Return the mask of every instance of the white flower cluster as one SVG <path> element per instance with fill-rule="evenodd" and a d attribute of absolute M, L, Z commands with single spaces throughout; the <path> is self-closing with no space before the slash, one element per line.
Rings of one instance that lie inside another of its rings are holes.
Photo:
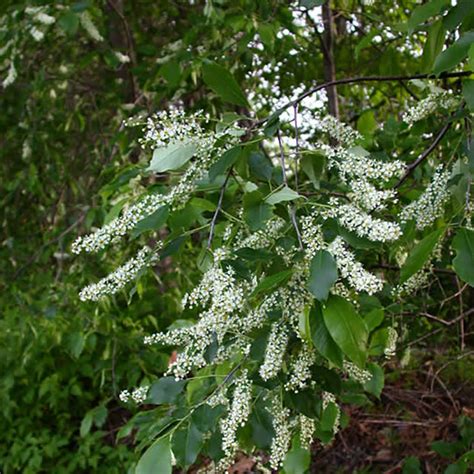
<path fill-rule="evenodd" d="M 305 257 L 307 261 L 311 261 L 315 254 L 324 247 L 324 240 L 321 229 L 321 226 L 315 223 L 315 217 L 311 215 L 301 217 L 300 221 L 301 225 L 301 233 L 302 241 L 304 245 L 305 249 Z"/>
<path fill-rule="evenodd" d="M 354 179 L 358 178 L 366 180 L 372 180 L 378 183 L 385 183 L 396 177 L 400 177 L 403 173 L 406 167 L 404 163 L 398 160 L 387 161 L 383 161 L 369 157 L 370 153 L 358 147 L 348 149 L 341 147 L 333 148 L 327 145 L 321 145 L 322 151 L 328 156 L 328 168 L 336 168 L 339 172 L 341 179 L 345 182 L 349 179 Z"/>
<path fill-rule="evenodd" d="M 326 115 L 318 120 L 317 129 L 321 132 L 326 133 L 340 145 L 346 148 L 349 148 L 354 146 L 357 140 L 362 138 L 359 132 L 358 132 L 351 127 L 341 122 L 331 115 Z"/>
<path fill-rule="evenodd" d="M 79 20 L 81 25 L 87 33 L 91 39 L 97 42 L 101 42 L 105 40 L 104 39 L 93 22 L 91 17 L 88 11 L 84 11 L 79 14 Z"/>
<path fill-rule="evenodd" d="M 236 245 L 235 244 L 236 249 L 245 248 L 249 248 L 256 249 L 268 247 L 281 233 L 286 224 L 286 222 L 281 217 L 275 217 L 268 221 L 265 228 L 252 233 L 248 236 L 244 238 L 238 239 Z"/>
<path fill-rule="evenodd" d="M 332 430 L 335 435 L 339 430 L 340 424 L 340 409 L 336 401 L 335 395 L 329 392 L 323 391 L 322 394 L 322 406 L 324 411 L 327 408 L 330 403 L 333 403 L 336 407 L 337 409 L 337 413 Z"/>
<path fill-rule="evenodd" d="M 302 449 L 309 449 L 313 441 L 314 434 L 316 427 L 314 420 L 304 415 L 299 416 L 300 437 L 300 441 Z"/>
<path fill-rule="evenodd" d="M 393 327 L 389 327 L 388 330 L 388 337 L 386 346 L 384 350 L 384 354 L 387 359 L 395 356 L 396 352 L 396 346 L 398 338 L 398 334 L 395 328 Z"/>
<path fill-rule="evenodd" d="M 299 352 L 298 352 L 290 365 L 289 374 L 289 379 L 285 385 L 285 390 L 297 393 L 308 385 L 308 382 L 311 378 L 311 367 L 316 361 L 316 355 L 314 349 L 306 344 L 303 345 Z"/>
<path fill-rule="evenodd" d="M 164 333 L 158 333 L 145 338 L 145 344 L 166 344 L 184 347 L 177 355 L 176 360 L 169 366 L 168 373 L 173 373 L 177 379 L 183 378 L 192 370 L 206 365 L 205 352 L 214 339 L 220 344 L 228 333 L 238 334 L 237 339 L 232 346 L 220 349 L 215 359 L 230 358 L 231 354 L 228 349 L 245 353 L 248 345 L 246 341 L 238 341 L 246 336 L 242 328 L 246 319 L 242 315 L 242 311 L 245 307 L 246 298 L 256 285 L 256 281 L 250 283 L 245 281 L 241 282 L 235 278 L 235 271 L 230 267 L 223 270 L 216 261 L 204 275 L 199 285 L 191 292 L 183 297 L 183 307 L 194 307 L 199 306 L 207 308 L 200 313 L 198 322 L 192 326 L 177 329 Z"/>
<path fill-rule="evenodd" d="M 368 181 L 362 178 L 358 178 L 351 181 L 351 191 L 348 195 L 354 203 L 367 211 L 381 210 L 386 207 L 386 201 L 389 201 L 393 204 L 397 202 L 396 192 L 392 189 L 380 190 Z"/>
<path fill-rule="evenodd" d="M 30 16 L 31 16 L 33 20 L 39 23 L 46 25 L 52 25 L 56 21 L 54 17 L 46 13 L 48 11 L 47 7 L 25 7 L 25 13 Z"/>
<path fill-rule="evenodd" d="M 382 290 L 383 284 L 384 282 L 371 273 L 364 269 L 361 263 L 356 260 L 353 253 L 347 250 L 342 237 L 338 236 L 327 248 L 328 252 L 332 254 L 336 261 L 336 263 L 342 277 L 348 280 L 349 284 L 357 291 L 364 291 L 371 295 Z"/>
<path fill-rule="evenodd" d="M 227 406 L 229 403 L 229 399 L 228 399 L 226 394 L 227 390 L 227 386 L 225 384 L 223 387 L 215 391 L 212 395 L 207 401 L 206 403 L 211 407 L 215 407 L 219 405 L 222 405 Z"/>
<path fill-rule="evenodd" d="M 89 285 L 83 288 L 79 294 L 80 301 L 88 301 L 86 300 L 96 301 L 108 295 L 112 295 L 116 293 L 126 286 L 126 284 L 136 278 L 141 271 L 156 262 L 157 258 L 156 252 L 159 247 L 153 251 L 147 247 L 143 247 L 134 258 L 131 259 L 106 277 L 102 279 L 97 283 Z"/>
<path fill-rule="evenodd" d="M 404 223 L 410 220 L 415 220 L 417 230 L 422 230 L 432 224 L 436 219 L 442 215 L 446 203 L 449 198 L 449 193 L 447 185 L 451 174 L 450 169 L 443 169 L 443 165 L 439 165 L 436 169 L 429 185 L 419 198 L 412 202 L 401 211 L 400 216 L 401 223 Z"/>
<path fill-rule="evenodd" d="M 116 242 L 136 226 L 139 221 L 150 215 L 165 205 L 179 207 L 185 204 L 190 198 L 192 193 L 195 189 L 198 181 L 204 178 L 215 156 L 217 156 L 220 149 L 216 144 L 218 138 L 223 132 L 216 134 L 210 132 L 200 136 L 196 143 L 197 149 L 194 161 L 190 163 L 176 185 L 172 187 L 168 194 L 154 194 L 146 196 L 139 202 L 129 207 L 118 217 L 103 227 L 88 235 L 78 237 L 72 246 L 72 251 L 77 254 L 81 252 L 96 252 L 108 245 Z M 156 125 L 155 132 L 148 131 L 149 135 L 145 143 L 164 143 L 164 139 L 171 140 L 173 136 L 178 136 L 178 131 L 174 129 L 171 120 L 177 113 L 173 112 L 162 112 L 156 116 L 167 117 L 166 124 L 169 128 L 162 126 Z M 230 138 L 225 146 L 230 146 L 234 142 Z M 197 114 L 190 119 L 191 124 L 196 119 Z M 178 130 L 182 126 L 178 123 Z M 196 129 L 193 124 L 191 130 Z M 178 117 L 184 116 L 181 112 Z"/>
<path fill-rule="evenodd" d="M 336 198 L 331 197 L 329 203 L 330 209 L 325 212 L 324 217 L 330 217 L 337 218 L 340 223 L 349 230 L 354 232 L 360 237 L 364 237 L 375 242 L 388 242 L 396 240 L 400 237 L 402 233 L 400 227 L 397 223 L 385 221 L 381 219 L 373 217 L 359 208 L 351 204 L 343 204 Z"/>
<path fill-rule="evenodd" d="M 347 373 L 349 377 L 362 384 L 363 384 L 371 380 L 372 375 L 368 370 L 361 369 L 351 362 L 345 360 L 343 363 L 343 370 Z"/>
<path fill-rule="evenodd" d="M 235 380 L 235 389 L 233 395 L 232 402 L 227 417 L 222 419 L 220 425 L 222 436 L 222 449 L 230 462 L 237 452 L 238 446 L 236 433 L 239 428 L 244 426 L 249 416 L 251 408 L 252 392 L 252 385 L 248 377 L 247 370 L 243 370 L 242 375 Z"/>
<path fill-rule="evenodd" d="M 5 78 L 2 82 L 2 87 L 5 89 L 16 81 L 18 75 L 17 72 L 14 62 L 13 58 L 12 57 L 10 64 L 7 75 Z"/>
<path fill-rule="evenodd" d="M 213 139 L 213 134 L 207 132 L 203 129 L 201 124 L 209 119 L 209 115 L 204 115 L 202 111 L 198 111 L 191 114 L 187 114 L 181 109 L 175 108 L 158 112 L 147 118 L 142 131 L 144 136 L 138 141 L 143 148 L 149 147 L 154 148 L 164 147 L 176 143 L 181 143 L 186 144 L 190 143 L 207 142 Z M 136 127 L 137 123 L 133 118 L 124 124 Z"/>
<path fill-rule="evenodd" d="M 290 410 L 282 406 L 275 401 L 272 406 L 271 413 L 273 416 L 273 426 L 275 431 L 275 435 L 272 441 L 270 452 L 270 464 L 271 468 L 277 471 L 281 468 L 282 465 L 290 446 L 292 432 L 291 428 L 291 424 L 289 420 L 290 414 Z"/>
<path fill-rule="evenodd" d="M 448 110 L 458 106 L 459 100 L 454 97 L 446 90 L 435 88 L 428 96 L 420 101 L 402 115 L 402 120 L 411 126 L 416 122 L 428 117 L 440 108 Z"/>
<path fill-rule="evenodd" d="M 394 296 L 399 297 L 412 294 L 418 290 L 428 285 L 432 273 L 431 272 L 433 265 L 430 264 L 417 272 L 409 278 L 403 283 L 395 287 L 392 292 Z"/>
<path fill-rule="evenodd" d="M 128 403 L 128 402 L 132 401 L 137 404 L 143 403 L 146 400 L 149 388 L 149 386 L 142 386 L 144 387 L 139 387 L 135 389 L 131 392 L 127 390 L 123 390 L 119 395 L 119 399 L 124 403 Z"/>
<path fill-rule="evenodd" d="M 276 376 L 281 369 L 282 368 L 283 360 L 286 350 L 289 336 L 288 331 L 285 325 L 278 322 L 272 324 L 272 326 L 265 353 L 263 364 L 260 366 L 259 373 L 262 379 L 266 381 Z"/>

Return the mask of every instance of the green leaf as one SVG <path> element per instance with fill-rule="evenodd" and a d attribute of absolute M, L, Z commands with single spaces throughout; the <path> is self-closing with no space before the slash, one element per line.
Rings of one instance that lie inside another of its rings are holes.
<path fill-rule="evenodd" d="M 446 31 L 441 20 L 438 20 L 429 27 L 427 39 L 423 49 L 422 60 L 422 67 L 424 71 L 431 71 L 435 58 L 439 55 L 442 50 L 444 44 Z"/>
<path fill-rule="evenodd" d="M 67 34 L 71 36 L 75 35 L 78 29 L 79 23 L 79 18 L 77 14 L 72 11 L 67 11 L 61 15 L 57 23 L 62 30 Z"/>
<path fill-rule="evenodd" d="M 434 64 L 433 71 L 436 75 L 453 68 L 459 64 L 468 55 L 471 44 L 474 42 L 474 31 L 470 31 L 466 33 L 447 49 L 439 54 L 436 59 Z"/>
<path fill-rule="evenodd" d="M 166 438 L 163 438 L 156 441 L 147 449 L 140 459 L 135 470 L 135 474 L 172 474 L 172 456 L 169 437 Z"/>
<path fill-rule="evenodd" d="M 420 460 L 416 457 L 412 456 L 408 456 L 404 461 L 403 467 L 402 474 L 422 474 L 421 465 Z"/>
<path fill-rule="evenodd" d="M 243 218 L 252 232 L 263 228 L 267 220 L 271 219 L 272 213 L 272 206 L 263 201 L 263 196 L 261 192 L 257 190 L 245 194 L 243 199 L 244 213 Z"/>
<path fill-rule="evenodd" d="M 432 0 L 424 4 L 419 6 L 414 9 L 412 14 L 409 19 L 407 25 L 409 34 L 413 33 L 417 26 L 423 23 L 430 18 L 440 13 L 443 9 L 449 5 L 449 0 Z"/>
<path fill-rule="evenodd" d="M 463 83 L 463 95 L 466 102 L 469 108 L 473 113 L 474 111 L 474 80 L 464 80 Z"/>
<path fill-rule="evenodd" d="M 339 410 L 335 403 L 329 402 L 327 406 L 324 410 L 322 414 L 320 422 L 320 426 L 321 430 L 326 431 L 333 431 L 333 428 L 336 421 Z"/>
<path fill-rule="evenodd" d="M 472 0 L 458 0 L 457 5 L 451 8 L 447 14 L 443 19 L 443 24 L 446 30 L 451 31 L 455 29 L 467 16 L 473 12 L 473 5 Z"/>
<path fill-rule="evenodd" d="M 292 270 L 286 270 L 266 277 L 258 284 L 251 295 L 254 296 L 262 292 L 268 291 L 278 286 L 284 282 L 288 281 L 292 274 Z"/>
<path fill-rule="evenodd" d="M 284 470 L 286 474 L 302 474 L 306 473 L 310 466 L 311 456 L 309 450 L 300 447 L 296 448 L 292 448 L 287 454 L 284 460 L 283 465 Z"/>
<path fill-rule="evenodd" d="M 377 123 L 375 119 L 374 113 L 371 109 L 361 114 L 357 121 L 357 129 L 360 133 L 366 137 L 372 136 L 377 128 Z"/>
<path fill-rule="evenodd" d="M 196 151 L 196 147 L 193 143 L 188 143 L 176 142 L 178 143 L 173 143 L 165 147 L 159 147 L 154 150 L 153 157 L 149 167 L 147 169 L 148 171 L 157 172 L 163 172 L 178 169 L 191 159 Z"/>
<path fill-rule="evenodd" d="M 474 70 L 474 44 L 472 44 L 469 49 L 468 54 L 469 69 Z"/>
<path fill-rule="evenodd" d="M 67 343 L 67 347 L 70 353 L 75 359 L 79 358 L 83 350 L 85 345 L 86 339 L 83 333 L 79 331 L 75 331 L 68 334 L 66 339 Z"/>
<path fill-rule="evenodd" d="M 268 449 L 271 445 L 274 436 L 273 417 L 265 407 L 257 404 L 252 411 L 249 420 L 252 431 L 252 440 L 257 448 L 262 449 Z"/>
<path fill-rule="evenodd" d="M 89 433 L 92 426 L 93 419 L 94 415 L 94 410 L 90 410 L 90 411 L 86 413 L 86 414 L 82 420 L 80 427 L 80 437 L 84 437 Z"/>
<path fill-rule="evenodd" d="M 383 309 L 379 308 L 376 308 L 371 311 L 363 316 L 365 322 L 369 332 L 373 330 L 381 324 L 384 318 L 384 313 Z"/>
<path fill-rule="evenodd" d="M 323 315 L 326 326 L 330 334 L 343 353 L 359 367 L 364 367 L 367 355 L 367 340 L 368 338 L 367 329 L 363 320 L 356 312 L 351 303 L 339 296 L 331 295 L 325 307 L 323 307 Z"/>
<path fill-rule="evenodd" d="M 233 75 L 225 68 L 213 62 L 205 62 L 202 69 L 204 82 L 218 95 L 226 102 L 246 107 L 248 103 L 243 93 Z"/>
<path fill-rule="evenodd" d="M 322 312 L 321 306 L 318 302 L 312 309 L 310 315 L 311 339 L 316 349 L 329 361 L 337 367 L 342 368 L 343 356 L 341 351 L 331 336 L 325 324 Z"/>
<path fill-rule="evenodd" d="M 403 283 L 409 278 L 417 272 L 422 269 L 429 258 L 436 245 L 446 229 L 442 228 L 431 233 L 423 239 L 413 248 L 400 272 L 400 282 Z"/>
<path fill-rule="evenodd" d="M 178 464 L 184 468 L 188 467 L 196 461 L 197 457 L 203 446 L 203 434 L 198 429 L 194 423 L 188 423 L 186 427 L 174 433 L 172 440 L 172 449 L 173 453 L 176 457 Z"/>
<path fill-rule="evenodd" d="M 185 381 L 177 381 L 174 377 L 168 376 L 170 377 L 164 377 L 155 382 L 151 387 L 147 399 L 147 403 L 154 404 L 159 405 L 157 404 L 171 403 L 175 402 L 178 396 L 182 391 L 184 389 Z"/>
<path fill-rule="evenodd" d="M 310 274 L 308 282 L 308 286 L 309 290 L 313 296 L 320 301 L 324 301 L 328 298 L 329 292 L 338 277 L 337 265 L 334 259 L 330 253 L 324 250 L 320 250 L 313 258 L 310 265 Z"/>
<path fill-rule="evenodd" d="M 210 181 L 213 182 L 216 178 L 218 176 L 226 173 L 229 168 L 237 161 L 240 156 L 242 152 L 242 147 L 237 146 L 230 149 L 223 153 L 223 154 L 216 163 L 212 165 L 208 172 Z"/>
<path fill-rule="evenodd" d="M 167 220 L 169 213 L 169 206 L 162 206 L 153 213 L 145 218 L 139 221 L 135 227 L 131 232 L 131 237 L 135 238 L 145 232 L 160 229 L 164 225 Z"/>
<path fill-rule="evenodd" d="M 271 162 L 263 153 L 259 152 L 252 152 L 249 157 L 248 161 L 250 170 L 253 175 L 260 179 L 267 181 L 271 180 L 273 170 L 273 166 Z"/>
<path fill-rule="evenodd" d="M 367 382 L 366 381 L 363 385 L 365 391 L 372 394 L 379 399 L 384 386 L 384 373 L 382 368 L 378 364 L 368 363 L 367 366 L 367 370 L 372 374 L 372 378 Z"/>
<path fill-rule="evenodd" d="M 291 201 L 303 197 L 287 186 L 285 186 L 281 189 L 273 193 L 266 197 L 265 202 L 271 205 L 274 205 L 281 202 L 286 201 Z"/>
<path fill-rule="evenodd" d="M 452 243 L 452 247 L 456 252 L 456 256 L 453 260 L 453 265 L 456 272 L 460 278 L 474 288 L 474 230 L 462 228 L 464 229 L 459 229 L 454 238 Z"/>

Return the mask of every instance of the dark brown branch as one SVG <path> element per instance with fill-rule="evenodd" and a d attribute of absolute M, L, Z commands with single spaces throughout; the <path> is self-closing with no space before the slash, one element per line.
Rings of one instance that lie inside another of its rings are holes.
<path fill-rule="evenodd" d="M 289 107 L 294 106 L 309 96 L 321 90 L 337 85 L 370 82 L 382 82 L 405 81 L 416 79 L 438 80 L 447 78 L 462 77 L 470 76 L 474 72 L 470 71 L 457 71 L 459 72 L 443 73 L 438 76 L 427 74 L 418 74 L 407 76 L 396 75 L 380 76 L 361 76 L 349 78 L 345 78 L 327 82 L 314 87 L 310 89 L 293 100 L 288 102 L 279 109 L 278 112 L 285 110 Z M 269 116 L 253 122 L 251 128 L 254 128 L 268 121 L 273 116 Z"/>
<path fill-rule="evenodd" d="M 323 39 L 324 43 L 323 52 L 323 56 L 324 60 L 323 65 L 324 77 L 327 82 L 334 82 L 336 78 L 336 74 L 333 48 L 334 50 L 334 25 L 332 11 L 330 7 L 329 0 L 322 6 L 322 15 L 324 28 Z M 329 113 L 336 118 L 339 118 L 339 108 L 336 87 L 334 85 L 327 87 Z"/>
<path fill-rule="evenodd" d="M 407 169 L 404 175 L 400 179 L 395 186 L 396 189 L 401 186 L 405 181 L 422 162 L 430 155 L 440 142 L 447 132 L 451 125 L 450 121 L 445 124 L 429 147 L 414 161 L 408 165 Z"/>

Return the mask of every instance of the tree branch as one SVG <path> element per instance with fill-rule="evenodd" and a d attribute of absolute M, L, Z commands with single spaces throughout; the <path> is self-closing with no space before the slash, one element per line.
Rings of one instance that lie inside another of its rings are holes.
<path fill-rule="evenodd" d="M 360 76 L 335 80 L 321 84 L 310 89 L 293 100 L 283 105 L 277 112 L 281 112 L 286 109 L 297 104 L 309 96 L 321 90 L 337 85 L 370 82 L 386 82 L 407 81 L 417 79 L 437 80 L 442 79 L 449 78 L 470 76 L 474 72 L 470 71 L 457 71 L 459 72 L 443 73 L 438 76 L 436 76 L 429 74 L 418 74 L 407 76 L 398 75 L 378 76 Z M 271 115 L 262 119 L 254 121 L 251 127 L 252 129 L 268 121 L 273 115 Z"/>
<path fill-rule="evenodd" d="M 397 188 L 401 186 L 404 182 L 423 161 L 430 155 L 440 142 L 451 126 L 451 122 L 447 122 L 440 131 L 433 142 L 431 144 L 415 161 L 409 164 L 405 173 L 394 187 Z"/>

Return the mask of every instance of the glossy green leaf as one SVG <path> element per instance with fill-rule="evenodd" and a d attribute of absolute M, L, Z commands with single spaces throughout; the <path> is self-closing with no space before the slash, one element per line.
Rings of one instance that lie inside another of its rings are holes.
<path fill-rule="evenodd" d="M 372 374 L 372 378 L 368 381 L 364 383 L 364 390 L 369 393 L 370 393 L 378 398 L 380 398 L 384 385 L 384 374 L 383 370 L 379 365 L 372 363 L 368 363 L 366 369 Z"/>
<path fill-rule="evenodd" d="M 283 188 L 269 195 L 265 200 L 265 202 L 271 205 L 274 205 L 281 202 L 287 201 L 291 201 L 303 197 L 287 186 L 284 186 Z"/>
<path fill-rule="evenodd" d="M 283 465 L 284 470 L 286 474 L 302 474 L 306 473 L 310 466 L 311 456 L 309 450 L 299 447 L 297 448 L 292 448 L 287 454 L 284 460 Z"/>
<path fill-rule="evenodd" d="M 382 322 L 384 318 L 384 312 L 382 308 L 375 308 L 368 313 L 364 315 L 363 316 L 364 320 L 369 331 L 370 332 L 380 325 Z"/>
<path fill-rule="evenodd" d="M 156 148 L 154 151 L 152 160 L 147 170 L 158 173 L 178 169 L 190 160 L 196 152 L 196 144 L 179 142 L 177 143 L 173 143 L 165 147 Z"/>
<path fill-rule="evenodd" d="M 164 377 L 153 383 L 149 391 L 147 399 L 147 403 L 156 404 L 171 403 L 175 402 L 178 396 L 184 388 L 185 382 L 183 381 L 177 381 L 174 377 L 168 376 L 169 377 Z"/>
<path fill-rule="evenodd" d="M 316 349 L 329 361 L 336 366 L 342 368 L 343 355 L 340 349 L 330 334 L 326 326 L 320 304 L 316 304 L 312 309 L 310 315 L 311 339 Z"/>
<path fill-rule="evenodd" d="M 242 151 L 242 147 L 236 146 L 224 152 L 217 162 L 212 165 L 208 172 L 210 181 L 213 182 L 217 176 L 221 175 L 227 172 L 230 167 L 236 162 L 241 155 Z"/>
<path fill-rule="evenodd" d="M 412 13 L 408 21 L 407 25 L 409 34 L 411 34 L 418 26 L 426 21 L 432 17 L 438 14 L 445 8 L 449 5 L 449 0 L 431 0 L 426 3 L 415 8 Z"/>
<path fill-rule="evenodd" d="M 422 66 L 424 71 L 430 71 L 436 58 L 441 52 L 444 44 L 446 32 L 442 21 L 438 20 L 430 26 L 428 30 L 428 34 L 427 39 L 425 45 L 423 49 L 422 60 Z"/>
<path fill-rule="evenodd" d="M 453 44 L 437 56 L 433 69 L 434 74 L 438 74 L 451 69 L 458 65 L 461 61 L 465 59 L 469 52 L 470 47 L 474 42 L 474 30 L 466 33 Z"/>
<path fill-rule="evenodd" d="M 271 180 L 273 171 L 273 166 L 271 162 L 263 153 L 259 152 L 252 152 L 249 157 L 248 163 L 249 163 L 250 172 L 255 176 L 260 179 L 267 181 Z"/>
<path fill-rule="evenodd" d="M 203 445 L 203 435 L 193 422 L 187 424 L 181 429 L 174 433 L 172 439 L 172 450 L 179 465 L 185 468 L 188 467 L 196 461 L 197 457 L 201 450 Z"/>
<path fill-rule="evenodd" d="M 323 313 L 324 321 L 329 332 L 336 343 L 347 357 L 360 367 L 365 365 L 367 354 L 367 341 L 368 337 L 366 325 L 362 319 L 356 312 L 351 303 L 339 296 L 331 295 L 323 309 Z"/>
<path fill-rule="evenodd" d="M 205 62 L 202 68 L 204 82 L 218 95 L 226 102 L 237 105 L 244 106 L 248 106 L 247 101 L 239 85 L 231 73 L 224 67 L 212 62 Z"/>
<path fill-rule="evenodd" d="M 153 213 L 145 218 L 139 221 L 131 233 L 131 237 L 135 238 L 145 232 L 156 230 L 160 229 L 166 222 L 169 215 L 169 206 L 162 206 L 157 210 Z"/>
<path fill-rule="evenodd" d="M 254 290 L 253 293 L 254 296 L 262 292 L 269 291 L 279 285 L 289 280 L 292 274 L 292 270 L 286 270 L 266 277 L 261 281 L 259 283 Z"/>
<path fill-rule="evenodd" d="M 167 436 L 166 438 L 162 438 L 154 442 L 145 452 L 140 459 L 135 470 L 135 474 L 172 474 L 172 455 L 170 445 L 170 440 Z"/>
<path fill-rule="evenodd" d="M 439 240 L 444 233 L 444 228 L 434 231 L 419 242 L 410 253 L 405 263 L 401 269 L 400 276 L 400 282 L 403 283 L 409 278 L 417 272 L 422 269 L 427 262 L 431 254 Z"/>
<path fill-rule="evenodd" d="M 338 278 L 338 274 L 336 262 L 330 253 L 324 250 L 319 250 L 313 258 L 310 265 L 310 275 L 308 281 L 308 288 L 312 295 L 317 299 L 324 302 L 327 298 L 330 290 Z"/>
<path fill-rule="evenodd" d="M 452 248 L 456 251 L 456 255 L 453 261 L 454 268 L 458 276 L 469 285 L 474 287 L 474 231 L 471 229 L 466 229 L 459 229 L 454 238 L 452 244 Z"/>

